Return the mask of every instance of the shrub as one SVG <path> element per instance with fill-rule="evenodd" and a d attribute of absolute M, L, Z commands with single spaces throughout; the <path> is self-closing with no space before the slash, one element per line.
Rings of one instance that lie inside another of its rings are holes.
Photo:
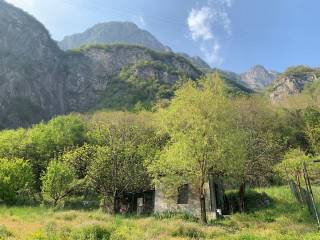
<path fill-rule="evenodd" d="M 144 233 L 142 231 L 135 227 L 124 225 L 122 225 L 117 228 L 113 232 L 111 235 L 110 240 L 140 240 L 144 239 L 143 237 Z"/>
<path fill-rule="evenodd" d="M 93 226 L 88 226 L 76 231 L 72 233 L 71 238 L 71 239 L 78 240 L 109 240 L 111 235 L 112 230 L 98 225 L 91 225 Z"/>
<path fill-rule="evenodd" d="M 181 226 L 177 229 L 179 230 L 174 231 L 172 234 L 173 237 L 182 237 L 192 239 L 201 239 L 205 238 L 205 234 L 199 229 L 195 227 L 189 227 Z"/>
<path fill-rule="evenodd" d="M 67 197 L 70 196 L 76 184 L 75 178 L 75 174 L 71 168 L 66 164 L 61 162 L 55 161 L 51 161 L 47 169 L 47 173 L 42 177 L 42 193 L 45 200 L 51 201 L 55 207 L 58 203 L 58 202 Z"/>
<path fill-rule="evenodd" d="M 21 193 L 33 189 L 34 179 L 31 166 L 28 162 L 18 158 L 14 159 L 8 159 L 4 158 L 0 160 L 0 199 L 6 202 L 10 202 L 11 203 L 16 201 Z"/>
<path fill-rule="evenodd" d="M 0 240 L 2 240 L 6 239 L 10 237 L 13 237 L 13 234 L 4 226 L 0 225 Z"/>
<path fill-rule="evenodd" d="M 169 211 L 165 211 L 161 213 L 156 213 L 153 215 L 155 219 L 159 220 L 166 219 L 180 219 L 191 222 L 198 222 L 198 218 L 191 214 L 187 212 L 183 212 Z"/>

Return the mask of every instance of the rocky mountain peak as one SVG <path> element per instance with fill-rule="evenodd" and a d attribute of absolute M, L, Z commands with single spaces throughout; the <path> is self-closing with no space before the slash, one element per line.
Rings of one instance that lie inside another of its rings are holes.
<path fill-rule="evenodd" d="M 138 45 L 147 47 L 154 50 L 161 51 L 165 51 L 168 49 L 152 35 L 148 31 L 140 29 L 135 23 L 129 22 L 106 22 L 97 24 L 83 32 L 84 33 L 79 33 L 65 37 L 62 41 L 58 43 L 61 49 L 65 50 L 78 48 L 83 45 L 90 44 L 117 44 L 121 43 L 133 45 Z"/>
<path fill-rule="evenodd" d="M 254 89 L 260 89 L 264 88 L 272 83 L 276 78 L 278 74 L 277 72 L 267 70 L 264 66 L 260 65 L 256 65 L 253 67 L 248 71 L 240 75 L 241 81 L 245 82 L 247 85 Z"/>
<path fill-rule="evenodd" d="M 101 108 L 128 109 L 140 101 L 153 104 L 154 101 L 170 98 L 175 84 L 182 75 L 195 79 L 201 75 L 200 71 L 184 58 L 171 52 L 165 52 L 161 53 L 142 46 L 122 44 L 88 46 L 70 51 L 62 51 L 57 45 L 43 25 L 27 13 L 5 2 L 0 0 L 0 129 L 15 127 L 26 126 L 43 120 L 47 120 L 56 115 L 72 112 L 78 112 Z M 136 25 L 129 23 L 118 23 L 123 27 L 121 31 L 115 28 L 116 23 L 97 25 L 86 34 L 93 37 L 100 29 L 103 33 L 105 26 L 109 26 L 109 30 L 124 36 L 129 30 L 141 32 Z M 145 91 L 146 86 L 152 86 L 152 91 Z"/>

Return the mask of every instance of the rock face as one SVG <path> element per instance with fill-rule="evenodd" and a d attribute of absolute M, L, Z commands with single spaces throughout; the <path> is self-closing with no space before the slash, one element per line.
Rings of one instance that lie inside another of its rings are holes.
<path fill-rule="evenodd" d="M 107 93 L 119 94 L 119 90 L 111 88 L 110 83 L 122 80 L 120 76 L 124 69 L 138 70 L 132 67 L 139 62 L 144 62 L 146 71 L 136 72 L 137 78 L 147 83 L 157 78 L 157 88 L 163 84 L 172 85 L 177 79 L 177 75 L 182 74 L 195 79 L 202 73 L 188 61 L 181 57 L 172 53 L 159 53 L 146 48 L 137 46 L 115 45 L 103 47 L 99 46 L 87 48 L 76 51 L 65 52 L 59 49 L 57 45 L 51 38 L 44 26 L 31 16 L 17 8 L 0 0 L 0 128 L 24 126 L 40 121 L 48 119 L 55 115 L 76 111 L 85 111 L 96 106 L 101 98 Z M 129 90 L 131 85 L 126 84 L 121 91 Z M 170 70 L 174 67 L 175 71 Z M 153 67 L 158 65 L 162 67 Z"/>
<path fill-rule="evenodd" d="M 65 83 L 65 97 L 67 100 L 65 108 L 69 111 L 85 111 L 96 105 L 99 101 L 111 89 L 110 84 L 116 81 L 121 81 L 128 84 L 127 79 L 135 75 L 137 79 L 143 79 L 145 83 L 155 81 L 160 85 L 164 85 L 173 86 L 179 78 L 179 74 L 185 74 L 194 80 L 199 77 L 201 72 L 186 60 L 172 53 L 160 54 L 152 50 L 143 47 L 124 45 L 111 45 L 99 46 L 89 47 L 76 52 L 69 52 L 66 58 L 66 64 L 68 71 L 67 79 Z M 129 71 L 128 76 L 125 76 L 125 70 Z M 128 88 L 135 87 L 132 85 L 128 85 Z M 174 72 L 169 69 L 175 69 Z M 120 95 L 120 92 L 115 93 Z M 161 68 L 157 67 L 159 64 Z"/>
<path fill-rule="evenodd" d="M 65 112 L 63 98 L 63 92 L 65 75 L 64 66 L 60 63 L 63 57 L 63 53 L 56 45 L 45 28 L 31 16 L 12 6 L 1 0 L 0 3 L 0 107 L 0 122 L 6 126 L 18 126 L 26 122 L 32 122 L 47 118 L 53 115 Z"/>
<path fill-rule="evenodd" d="M 311 72 L 299 72 L 301 73 L 296 73 L 284 74 L 278 77 L 274 82 L 271 90 L 270 97 L 271 102 L 274 104 L 280 103 L 283 100 L 290 96 L 296 95 L 302 92 L 306 84 L 311 83 L 317 80 L 317 77 L 315 73 Z"/>
<path fill-rule="evenodd" d="M 270 71 L 266 69 L 262 66 L 260 65 L 256 65 L 248 71 L 240 75 L 240 80 L 244 82 L 250 87 L 253 89 L 259 90 L 264 88 L 270 85 L 276 78 L 279 74 L 273 71 Z"/>
<path fill-rule="evenodd" d="M 60 42 L 58 42 L 59 47 L 63 50 L 75 49 L 85 45 L 108 44 L 124 44 L 142 46 L 158 51 L 163 52 L 173 52 L 170 48 L 164 45 L 158 40 L 152 34 L 145 30 L 140 29 L 136 24 L 129 22 L 108 22 L 104 23 L 101 23 L 94 26 L 85 31 L 85 32 L 67 36 Z M 211 67 L 202 59 L 199 57 L 192 57 L 184 53 L 177 53 L 187 59 L 195 66 L 204 72 L 208 72 L 211 71 Z"/>
<path fill-rule="evenodd" d="M 207 73 L 208 72 L 212 72 L 213 70 L 203 59 L 197 56 L 193 57 L 189 56 L 188 54 L 182 53 L 177 53 L 187 59 L 195 66 L 203 72 Z"/>
<path fill-rule="evenodd" d="M 147 31 L 140 29 L 136 24 L 129 22 L 109 22 L 105 23 L 100 23 L 95 25 L 89 29 L 82 33 L 66 36 L 62 41 L 58 43 L 61 49 L 65 50 L 78 48 L 83 45 L 90 44 L 126 44 L 144 46 L 151 49 L 159 51 L 167 51 L 167 47 L 166 47 L 161 43 L 151 34 Z"/>

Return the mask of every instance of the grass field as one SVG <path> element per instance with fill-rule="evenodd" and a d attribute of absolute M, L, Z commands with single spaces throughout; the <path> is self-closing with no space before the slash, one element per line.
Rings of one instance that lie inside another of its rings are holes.
<path fill-rule="evenodd" d="M 172 218 L 162 218 L 154 216 L 148 217 L 134 217 L 112 216 L 105 214 L 98 210 L 89 211 L 69 210 L 56 210 L 39 207 L 0 207 L 0 239 L 19 239 L 42 240 L 73 239 L 82 240 L 86 239 L 91 240 L 101 239 L 124 240 L 175 239 L 216 239 L 263 240 L 283 239 L 306 240 L 316 240 L 320 239 L 320 234 L 314 221 L 309 215 L 306 208 L 302 209 L 294 201 L 287 187 L 278 188 L 258 189 L 259 192 L 265 191 L 273 200 L 272 206 L 262 209 L 249 212 L 245 214 L 236 214 L 223 220 L 215 221 L 208 226 L 203 226 L 190 220 L 183 218 L 183 215 L 170 216 Z M 320 197 L 320 189 L 316 189 L 315 194 Z"/>

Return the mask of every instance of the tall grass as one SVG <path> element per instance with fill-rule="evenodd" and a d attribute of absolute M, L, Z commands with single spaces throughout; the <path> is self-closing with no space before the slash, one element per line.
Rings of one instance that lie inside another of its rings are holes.
<path fill-rule="evenodd" d="M 269 240 L 313 240 L 320 239 L 320 235 L 316 227 L 315 221 L 310 217 L 307 209 L 296 203 L 287 187 L 272 187 L 274 188 L 256 189 L 260 193 L 265 192 L 272 201 L 271 205 L 260 208 L 252 208 L 252 210 L 244 214 L 235 214 L 222 220 L 214 221 L 209 226 L 204 226 L 194 221 L 194 219 L 181 213 L 177 214 L 157 215 L 149 217 L 119 216 L 113 216 L 106 214 L 99 210 L 86 211 L 76 210 L 62 210 L 56 211 L 52 209 L 37 207 L 0 207 L 0 240 L 5 239 L 40 240 L 72 240 L 76 239 L 105 240 L 109 239 L 114 240 L 141 240 L 192 239 Z M 320 193 L 319 189 L 315 188 L 315 196 Z"/>

